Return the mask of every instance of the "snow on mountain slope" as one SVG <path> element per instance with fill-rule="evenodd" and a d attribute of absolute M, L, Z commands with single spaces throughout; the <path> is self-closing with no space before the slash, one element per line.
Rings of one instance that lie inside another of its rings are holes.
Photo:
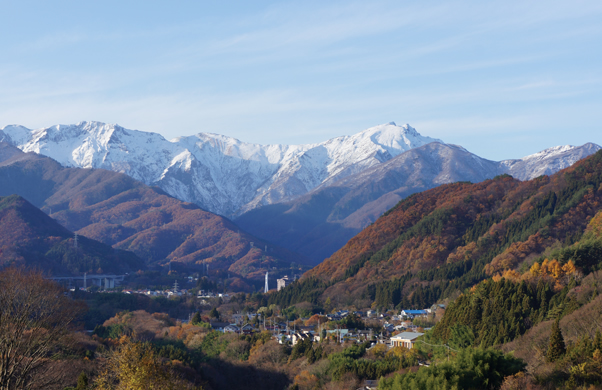
<path fill-rule="evenodd" d="M 291 201 L 254 209 L 236 218 L 234 222 L 243 229 L 295 252 L 302 254 L 317 263 L 330 256 L 364 228 L 405 197 L 443 184 L 461 181 L 481 182 L 502 173 L 498 162 L 483 159 L 458 146 L 436 142 L 409 150 L 386 161 L 344 178 L 329 186 L 320 186 L 310 192 Z"/>
<path fill-rule="evenodd" d="M 234 217 L 261 206 L 293 200 L 315 189 L 329 187 L 343 179 L 380 165 L 407 151 L 439 140 L 422 136 L 409 125 L 398 126 L 393 122 L 373 127 L 353 135 L 334 138 L 321 143 L 304 145 L 262 145 L 246 143 L 223 135 L 204 133 L 167 140 L 159 134 L 126 129 L 120 126 L 98 122 L 81 122 L 75 125 L 59 125 L 33 130 L 14 125 L 0 128 L 0 141 L 6 141 L 26 152 L 34 152 L 51 157 L 66 167 L 101 168 L 124 173 L 149 185 L 157 185 L 171 195 L 182 200 L 195 203 L 208 210 L 225 216 Z M 551 148 L 525 158 L 498 162 L 500 170 L 522 180 L 553 173 L 600 149 L 596 144 L 587 144 L 580 147 L 566 146 Z M 454 179 L 441 176 L 440 184 Z"/>
<path fill-rule="evenodd" d="M 319 144 L 301 145 L 266 145 L 248 144 L 227 136 L 207 133 L 167 140 L 158 134 L 125 129 L 119 126 L 97 122 L 81 122 L 75 125 L 59 125 L 33 130 L 20 126 L 6 126 L 0 130 L 0 141 L 5 140 L 26 152 L 34 152 L 51 157 L 67 167 L 102 168 L 124 173 L 147 184 L 157 185 L 174 197 L 197 204 L 215 213 L 231 216 L 259 206 L 293 199 L 310 191 L 323 183 L 335 181 L 386 161 L 406 151 L 438 140 L 422 136 L 408 125 L 398 126 L 393 122 L 371 128 L 354 135 L 335 138 Z"/>
<path fill-rule="evenodd" d="M 598 151 L 601 147 L 592 143 L 587 143 L 581 146 L 566 145 L 549 148 L 537 153 L 519 159 L 511 160 L 505 160 L 500 162 L 501 169 L 512 176 L 520 180 L 527 180 L 544 175 L 550 175 L 570 166 L 579 160 L 588 156 Z"/>

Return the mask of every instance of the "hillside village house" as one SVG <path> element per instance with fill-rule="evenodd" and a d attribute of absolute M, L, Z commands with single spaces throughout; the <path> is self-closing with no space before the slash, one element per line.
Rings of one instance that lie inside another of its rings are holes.
<path fill-rule="evenodd" d="M 425 310 L 402 310 L 400 314 L 402 316 L 408 318 L 413 318 L 421 316 L 425 316 L 427 315 L 427 311 Z"/>
<path fill-rule="evenodd" d="M 314 338 L 312 334 L 308 332 L 295 332 L 291 337 L 292 344 L 293 346 L 300 342 L 304 340 L 309 339 L 313 341 L 313 337 Z"/>
<path fill-rule="evenodd" d="M 225 327 L 224 328 L 224 333 L 240 333 L 240 329 L 237 325 L 233 324 L 231 324 Z"/>
<path fill-rule="evenodd" d="M 396 347 L 401 346 L 410 349 L 412 349 L 416 341 L 419 337 L 423 335 L 423 333 L 417 332 L 404 332 L 390 338 L 391 347 Z"/>
<path fill-rule="evenodd" d="M 211 327 L 215 330 L 220 332 L 224 332 L 224 328 L 231 324 L 225 322 L 215 321 L 210 323 Z"/>
<path fill-rule="evenodd" d="M 258 330 L 256 329 L 251 325 L 249 324 L 246 324 L 240 328 L 243 334 L 247 335 L 250 334 L 251 334 Z"/>

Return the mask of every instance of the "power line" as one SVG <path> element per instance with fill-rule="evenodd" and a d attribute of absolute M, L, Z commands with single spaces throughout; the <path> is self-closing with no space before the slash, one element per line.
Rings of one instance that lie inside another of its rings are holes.
<path fill-rule="evenodd" d="M 420 342 L 430 346 L 437 347 L 446 347 L 448 350 L 447 359 L 449 363 L 449 351 L 450 349 L 455 351 L 456 352 L 461 352 L 452 348 L 448 345 L 447 344 L 439 345 L 430 344 L 424 341 L 420 340 L 415 340 L 418 342 Z"/>
<path fill-rule="evenodd" d="M 430 344 L 424 341 L 420 340 L 415 340 L 418 342 L 420 342 L 426 344 L 430 346 L 437 347 L 445 347 L 459 353 L 461 351 L 456 350 L 448 345 L 447 344 L 439 345 Z"/>

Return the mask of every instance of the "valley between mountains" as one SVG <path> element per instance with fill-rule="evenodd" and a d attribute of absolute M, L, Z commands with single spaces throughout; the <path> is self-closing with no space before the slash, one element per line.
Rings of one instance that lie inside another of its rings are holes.
<path fill-rule="evenodd" d="M 50 293 L 81 331 L 65 327 L 62 334 L 73 339 L 54 340 L 55 354 L 42 365 L 64 376 L 53 389 L 77 382 L 77 389 L 102 389 L 141 378 L 157 388 L 222 389 L 393 389 L 597 389 L 602 383 L 602 155 L 599 145 L 559 146 L 518 160 L 492 161 L 478 157 L 461 147 L 420 135 L 414 128 L 391 123 L 314 145 L 254 145 L 206 132 L 169 141 L 160 136 L 96 122 L 32 130 L 16 125 L 0 129 L 0 268 L 0 300 L 21 303 L 19 291 Z M 123 285 L 81 285 L 81 275 L 123 275 Z M 64 290 L 45 279 L 49 276 L 72 277 Z"/>
<path fill-rule="evenodd" d="M 156 187 L 152 188 L 123 174 L 99 169 L 64 168 L 53 159 L 33 153 L 26 153 L 5 143 L 0 143 L 0 196 L 18 195 L 28 200 L 28 207 L 38 206 L 37 218 L 19 221 L 34 230 L 47 219 L 45 212 L 54 219 L 60 233 L 46 233 L 50 237 L 75 237 L 67 229 L 81 236 L 97 240 L 113 248 L 125 251 L 138 260 L 138 268 L 132 267 L 128 271 L 135 271 L 151 266 L 181 265 L 203 273 L 213 272 L 228 280 L 234 289 L 255 290 L 243 280 L 261 279 L 266 271 L 278 269 L 288 270 L 293 262 L 303 267 L 304 258 L 243 232 L 226 218 L 204 211 L 196 205 L 177 200 Z M 56 259 L 62 266 L 62 271 L 68 271 L 72 273 L 122 271 L 127 270 L 121 262 L 92 267 L 88 263 L 75 260 L 75 250 L 61 255 Z M 2 225 L 3 231 L 10 231 L 14 227 L 9 223 Z M 38 261 L 37 265 L 46 270 L 56 270 L 55 266 L 48 268 Z M 44 254 L 48 249 L 32 248 Z M 13 252 L 5 251 L 5 256 Z M 19 246 L 19 240 L 13 240 Z"/>

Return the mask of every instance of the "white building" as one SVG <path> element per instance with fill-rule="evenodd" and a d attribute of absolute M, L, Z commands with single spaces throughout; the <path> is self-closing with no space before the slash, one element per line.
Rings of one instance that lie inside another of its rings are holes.
<path fill-rule="evenodd" d="M 405 347 L 409 349 L 412 349 L 416 341 L 419 337 L 423 336 L 423 333 L 417 332 L 404 332 L 390 338 L 390 343 L 391 347 L 395 347 L 400 346 Z"/>
<path fill-rule="evenodd" d="M 289 285 L 294 281 L 293 279 L 288 277 L 289 276 L 284 276 L 283 278 L 277 279 L 277 290 L 279 291 Z"/>

